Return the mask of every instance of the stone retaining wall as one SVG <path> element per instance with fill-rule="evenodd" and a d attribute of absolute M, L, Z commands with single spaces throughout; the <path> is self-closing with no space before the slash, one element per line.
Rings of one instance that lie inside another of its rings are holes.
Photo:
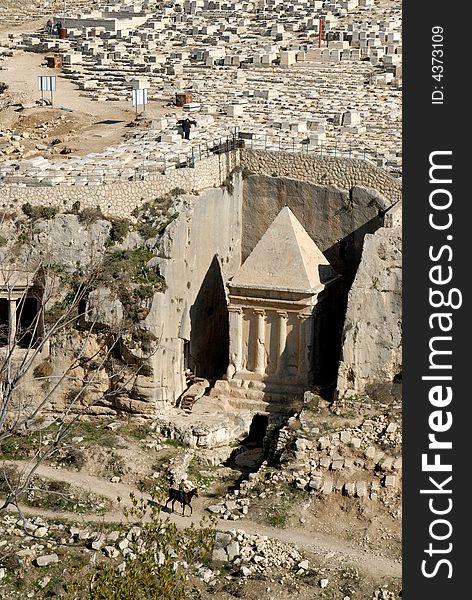
<path fill-rule="evenodd" d="M 305 156 L 301 154 L 294 154 L 243 149 L 209 157 L 197 162 L 194 168 L 185 168 L 173 170 L 164 175 L 157 175 L 142 181 L 117 182 L 103 185 L 80 186 L 41 186 L 31 187 L 3 186 L 0 204 L 0 210 L 18 209 L 27 202 L 36 206 L 54 206 L 63 211 L 70 210 L 75 202 L 80 202 L 81 209 L 100 207 L 104 215 L 118 217 L 129 217 L 134 209 L 142 203 L 164 195 L 173 189 L 180 188 L 187 192 L 197 191 L 222 185 L 230 172 L 238 166 L 244 167 L 255 174 L 293 178 L 321 185 L 332 185 L 348 190 L 355 186 L 361 186 L 375 189 L 394 204 L 401 199 L 401 183 L 390 176 L 387 172 L 364 160 L 343 158 Z"/>
<path fill-rule="evenodd" d="M 327 157 L 316 157 L 289 153 L 252 150 L 245 149 L 241 151 L 240 165 L 255 174 L 284 177 L 307 181 L 320 185 L 331 185 L 348 190 L 356 186 L 372 188 L 390 200 L 393 204 L 400 201 L 402 190 L 400 181 L 392 177 L 384 170 L 367 161 L 358 159 Z"/>
<path fill-rule="evenodd" d="M 187 192 L 202 190 L 208 188 L 221 186 L 230 172 L 239 164 L 238 151 L 232 151 L 224 154 L 212 156 L 196 163 L 194 168 L 185 168 L 173 170 L 164 175 L 157 175 L 143 181 L 118 182 L 104 185 L 90 186 L 40 186 L 23 188 L 15 186 L 3 186 L 0 198 L 0 210 L 18 209 L 27 202 L 34 206 L 52 206 L 64 211 L 70 210 L 75 202 L 80 202 L 80 209 L 100 207 L 104 215 L 124 218 L 129 217 L 134 209 L 143 203 L 162 196 L 176 188 L 180 188 Z"/>

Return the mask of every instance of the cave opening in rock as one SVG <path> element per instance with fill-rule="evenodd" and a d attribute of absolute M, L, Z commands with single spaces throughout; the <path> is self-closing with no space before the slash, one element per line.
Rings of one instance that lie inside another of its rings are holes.
<path fill-rule="evenodd" d="M 190 340 L 184 340 L 183 350 L 184 352 L 184 370 L 186 371 L 191 368 L 190 344 Z"/>
<path fill-rule="evenodd" d="M 191 370 L 197 377 L 214 378 L 221 377 L 226 371 L 228 365 L 229 347 L 229 321 L 226 297 L 223 279 L 219 262 L 217 256 L 215 255 L 206 274 L 194 303 L 190 309 L 190 322 L 191 326 L 188 364 Z"/>
<path fill-rule="evenodd" d="M 257 414 L 253 417 L 248 434 L 248 435 L 242 443 L 242 444 L 248 448 L 262 447 L 264 438 L 266 435 L 269 419 L 268 415 L 261 414 Z"/>
<path fill-rule="evenodd" d="M 267 455 L 267 439 L 270 434 L 268 431 L 269 427 L 269 414 L 254 414 L 250 425 L 248 434 L 239 447 L 234 450 L 228 460 L 225 464 L 240 471 L 241 475 L 235 483 L 233 489 L 238 488 L 242 481 L 247 480 L 250 473 L 258 471 Z"/>
<path fill-rule="evenodd" d="M 361 259 L 365 234 L 373 233 L 383 225 L 382 216 L 377 216 L 350 233 L 338 242 L 325 250 L 324 254 L 333 266 L 337 273 L 341 275 L 340 279 L 319 295 L 320 303 L 326 296 L 326 301 L 322 303 L 323 309 L 318 316 L 315 335 L 314 350 L 315 363 L 314 368 L 315 382 L 322 396 L 328 399 L 332 399 L 336 385 L 339 362 L 341 355 L 343 332 L 349 293 L 356 275 Z"/>

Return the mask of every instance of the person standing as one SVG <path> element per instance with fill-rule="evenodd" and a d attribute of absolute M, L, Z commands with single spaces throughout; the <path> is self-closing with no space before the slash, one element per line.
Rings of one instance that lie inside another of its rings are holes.
<path fill-rule="evenodd" d="M 182 137 L 187 140 L 191 139 L 190 138 L 190 133 L 191 127 L 192 125 L 196 125 L 196 122 L 187 118 L 185 119 L 180 121 L 177 123 L 181 124 L 182 130 Z"/>
<path fill-rule="evenodd" d="M 185 479 L 181 479 L 179 486 L 179 501 L 182 505 L 183 504 L 185 491 L 186 493 L 187 491 L 187 483 Z"/>

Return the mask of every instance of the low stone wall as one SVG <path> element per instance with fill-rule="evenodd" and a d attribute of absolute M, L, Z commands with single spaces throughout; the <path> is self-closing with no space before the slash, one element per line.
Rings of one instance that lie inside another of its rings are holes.
<path fill-rule="evenodd" d="M 212 156 L 196 163 L 194 168 L 185 168 L 173 170 L 164 175 L 158 175 L 143 181 L 118 182 L 104 185 L 90 186 L 40 186 L 24 188 L 15 186 L 3 186 L 0 204 L 0 210 L 16 210 L 26 203 L 36 206 L 52 206 L 64 211 L 70 210 L 75 202 L 80 202 L 81 209 L 99 207 L 104 215 L 124 218 L 129 217 L 134 209 L 143 203 L 162 196 L 176 188 L 180 188 L 187 192 L 196 191 L 219 186 L 223 183 L 228 175 L 239 163 L 238 151 L 232 151 L 224 154 Z"/>
<path fill-rule="evenodd" d="M 316 157 L 290 153 L 262 151 L 245 149 L 240 151 L 240 164 L 254 174 L 293 178 L 321 185 L 331 185 L 348 190 L 356 186 L 372 188 L 390 200 L 393 204 L 401 200 L 402 189 L 400 181 L 393 178 L 384 170 L 367 161 L 358 159 L 327 157 Z"/>

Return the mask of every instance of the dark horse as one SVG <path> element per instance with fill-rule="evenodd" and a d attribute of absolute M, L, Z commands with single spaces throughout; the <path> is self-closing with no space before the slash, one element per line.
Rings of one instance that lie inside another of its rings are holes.
<path fill-rule="evenodd" d="M 181 490 L 170 488 L 169 491 L 169 497 L 165 505 L 167 509 L 168 503 L 172 501 L 171 510 L 173 513 L 176 500 L 182 505 L 182 514 L 184 516 L 185 506 L 189 506 L 192 515 L 193 511 L 191 505 L 191 501 L 194 496 L 198 498 L 198 492 L 196 488 L 188 492 Z"/>

